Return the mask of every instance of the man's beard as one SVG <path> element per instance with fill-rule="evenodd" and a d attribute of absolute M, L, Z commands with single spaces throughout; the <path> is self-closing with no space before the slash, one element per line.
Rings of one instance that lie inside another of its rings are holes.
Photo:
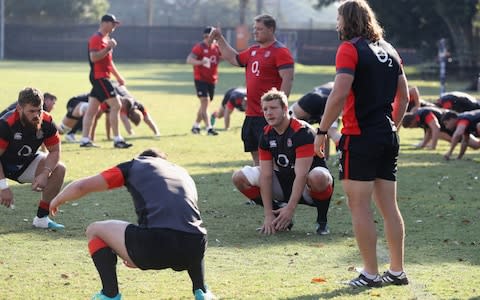
<path fill-rule="evenodd" d="M 31 121 L 23 114 L 21 114 L 20 118 L 23 126 L 29 131 L 35 132 L 41 128 L 42 123 L 41 121 L 37 124 L 33 123 L 33 121 L 39 120 L 39 117 L 38 117 Z"/>

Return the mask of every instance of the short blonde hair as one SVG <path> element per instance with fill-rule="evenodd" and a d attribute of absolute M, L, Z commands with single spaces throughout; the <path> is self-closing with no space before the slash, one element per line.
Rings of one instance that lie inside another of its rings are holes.
<path fill-rule="evenodd" d="M 281 106 L 283 108 L 288 107 L 288 99 L 286 95 L 283 91 L 280 91 L 278 90 L 274 87 L 268 91 L 261 97 L 261 101 L 263 102 L 267 102 L 275 100 L 280 100 Z"/>

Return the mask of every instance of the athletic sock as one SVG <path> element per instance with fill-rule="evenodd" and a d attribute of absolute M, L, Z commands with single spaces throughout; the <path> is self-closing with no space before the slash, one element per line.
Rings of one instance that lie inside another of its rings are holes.
<path fill-rule="evenodd" d="M 37 216 L 38 218 L 42 218 L 49 215 L 49 203 L 43 200 L 40 200 L 37 212 Z"/>
<path fill-rule="evenodd" d="M 377 278 L 378 276 L 378 274 L 374 274 L 374 275 L 367 273 L 366 271 L 362 270 L 361 273 L 362 274 L 368 279 L 373 280 Z"/>
<path fill-rule="evenodd" d="M 240 191 L 243 194 L 248 198 L 256 203 L 256 204 L 263 205 L 262 198 L 261 200 L 260 188 L 256 186 L 252 186 L 248 188 Z"/>
<path fill-rule="evenodd" d="M 403 272 L 404 271 L 393 271 L 390 269 L 387 271 L 394 276 L 398 276 L 396 277 L 400 276 Z"/>
<path fill-rule="evenodd" d="M 116 135 L 113 139 L 115 143 L 117 142 L 124 141 L 123 137 L 119 135 L 117 137 Z"/>
<path fill-rule="evenodd" d="M 89 241 L 88 247 L 90 254 L 99 274 L 100 278 L 102 282 L 102 291 L 104 295 L 112 298 L 116 296 L 119 292 L 118 287 L 117 275 L 116 271 L 117 257 L 110 247 L 101 239 L 96 237 Z"/>
<path fill-rule="evenodd" d="M 204 260 L 202 259 L 199 263 L 194 266 L 192 266 L 187 270 L 193 285 L 193 292 L 198 289 L 200 289 L 204 292 L 206 292 L 206 287 L 204 281 Z"/>
<path fill-rule="evenodd" d="M 80 142 L 84 144 L 85 143 L 91 142 L 89 141 L 91 140 L 87 137 L 82 137 L 80 141 Z"/>

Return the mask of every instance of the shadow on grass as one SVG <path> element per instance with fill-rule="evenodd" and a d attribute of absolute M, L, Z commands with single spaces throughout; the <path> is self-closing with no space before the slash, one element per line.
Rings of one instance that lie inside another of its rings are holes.
<path fill-rule="evenodd" d="M 398 200 L 406 225 L 406 262 L 422 264 L 459 263 L 480 264 L 478 253 L 480 246 L 478 214 L 480 214 L 480 197 L 478 173 L 478 163 L 471 160 L 447 162 L 438 154 L 416 152 L 401 154 L 398 189 L 399 193 Z M 231 182 L 231 171 L 216 172 L 211 163 L 194 162 L 183 166 L 188 169 L 193 168 L 209 169 L 212 171 L 193 175 L 199 194 L 199 205 L 205 225 L 209 233 L 209 247 L 231 247 L 243 249 L 253 249 L 259 247 L 301 243 L 314 245 L 320 243 L 335 243 L 353 237 L 351 230 L 350 215 L 341 188 L 341 184 L 337 184 L 329 213 L 330 235 L 318 237 L 314 231 L 316 212 L 314 208 L 302 205 L 297 208 L 293 230 L 289 232 L 282 232 L 273 236 L 263 236 L 255 230 L 263 223 L 263 208 L 257 205 L 245 205 L 246 198 L 236 190 Z M 67 238 L 85 240 L 84 231 L 87 225 L 98 220 L 117 219 L 135 222 L 136 218 L 130 195 L 123 189 L 92 194 L 77 202 L 64 204 L 55 220 L 66 225 L 66 231 L 55 233 L 32 229 L 31 221 L 36 212 L 39 194 L 30 191 L 30 184 L 12 186 L 16 204 L 15 211 L 1 207 L 0 231 L 1 235 L 22 233 L 43 235 L 46 239 Z M 231 160 L 213 164 L 217 168 L 235 169 L 242 165 L 250 165 L 250 160 L 235 161 Z M 376 212 L 375 217 L 378 225 L 379 239 L 383 237 L 383 228 L 381 216 Z M 344 257 L 346 262 L 359 260 L 359 257 Z M 331 172 L 336 177 L 336 169 Z M 329 295 L 319 295 L 320 299 Z"/>

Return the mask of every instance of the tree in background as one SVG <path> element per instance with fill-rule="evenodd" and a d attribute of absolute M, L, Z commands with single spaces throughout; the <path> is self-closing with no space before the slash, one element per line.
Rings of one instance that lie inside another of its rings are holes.
<path fill-rule="evenodd" d="M 474 31 L 479 9 L 479 0 L 473 0 L 398 0 L 394 1 L 374 0 L 367 0 L 377 15 L 381 24 L 384 28 L 388 39 L 398 46 L 418 49 L 427 57 L 431 58 L 436 57 L 438 40 L 445 37 L 449 42 L 449 47 L 453 59 L 461 69 L 472 69 L 480 65 L 480 54 L 478 50 L 478 44 L 479 36 L 478 32 Z M 317 0 L 317 8 L 337 2 L 336 0 Z"/>
<path fill-rule="evenodd" d="M 101 16 L 106 13 L 109 8 L 109 4 L 108 0 L 77 0 L 73 1 L 59 0 L 5 0 L 5 14 L 6 22 L 11 23 L 42 24 L 73 24 L 98 22 Z"/>

